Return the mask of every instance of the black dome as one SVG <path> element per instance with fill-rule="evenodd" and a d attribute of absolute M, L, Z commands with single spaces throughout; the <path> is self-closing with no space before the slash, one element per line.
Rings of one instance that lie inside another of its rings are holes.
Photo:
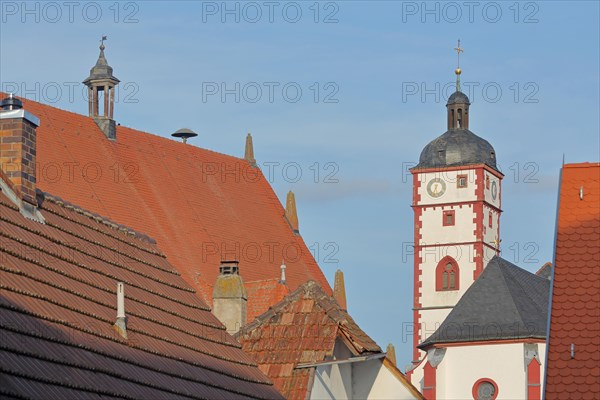
<path fill-rule="evenodd" d="M 458 103 L 463 104 L 469 104 L 470 106 L 470 101 L 467 95 L 462 92 L 458 91 L 456 91 L 448 98 L 447 105 L 456 104 Z"/>
<path fill-rule="evenodd" d="M 419 163 L 416 168 L 435 168 L 479 164 L 485 164 L 497 170 L 496 157 L 494 149 L 489 142 L 481 138 L 467 129 L 451 129 L 426 145 L 421 153 Z"/>

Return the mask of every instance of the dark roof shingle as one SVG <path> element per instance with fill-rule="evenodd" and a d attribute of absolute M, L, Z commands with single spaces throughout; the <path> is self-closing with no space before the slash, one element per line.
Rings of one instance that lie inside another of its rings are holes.
<path fill-rule="evenodd" d="M 437 330 L 418 347 L 423 349 L 433 344 L 526 338 L 535 338 L 544 339 L 546 335 L 548 300 L 550 284 L 548 280 L 524 270 L 498 256 L 494 256 L 477 280 L 468 289 Z"/>
<path fill-rule="evenodd" d="M 151 241 L 132 231 L 56 198 L 47 195 L 41 210 L 46 222 L 42 224 L 25 218 L 4 193 L 0 192 L 0 362 L 0 395 L 40 398 L 94 398 L 105 397 L 166 399 L 183 398 L 227 399 L 232 398 L 280 398 L 278 392 L 213 315 Z M 128 339 L 124 339 L 115 331 L 117 282 L 125 282 Z"/>

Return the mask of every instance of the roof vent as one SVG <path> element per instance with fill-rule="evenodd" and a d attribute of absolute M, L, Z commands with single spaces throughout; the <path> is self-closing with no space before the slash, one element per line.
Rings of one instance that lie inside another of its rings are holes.
<path fill-rule="evenodd" d="M 120 281 L 117 285 L 117 317 L 116 321 L 114 325 L 115 331 L 125 339 L 127 339 L 127 318 L 125 313 L 124 296 L 124 283 Z"/>
<path fill-rule="evenodd" d="M 283 260 L 282 263 L 280 267 L 281 271 L 281 277 L 279 283 L 284 284 L 286 284 L 286 276 L 285 274 L 286 266 Z"/>
<path fill-rule="evenodd" d="M 188 138 L 190 138 L 198 136 L 198 134 L 187 128 L 183 128 L 178 130 L 170 136 L 177 138 L 181 138 L 183 143 L 186 143 Z"/>
<path fill-rule="evenodd" d="M 1 109 L 6 111 L 22 109 L 23 105 L 20 99 L 14 97 L 12 93 L 10 93 L 8 98 L 3 99 L 0 103 L 0 107 Z"/>
<path fill-rule="evenodd" d="M 221 264 L 219 269 L 220 273 L 220 275 L 239 275 L 239 261 L 233 260 L 229 261 L 221 261 Z"/>

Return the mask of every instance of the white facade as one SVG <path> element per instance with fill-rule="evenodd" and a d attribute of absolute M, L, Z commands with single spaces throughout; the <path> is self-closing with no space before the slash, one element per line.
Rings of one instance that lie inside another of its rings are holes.
<path fill-rule="evenodd" d="M 416 345 L 424 340 L 436 330 L 492 257 L 498 254 L 500 235 L 500 204 L 501 175 L 484 164 L 465 167 L 445 168 L 437 170 L 413 170 L 414 187 L 413 206 L 415 213 L 415 337 L 414 341 L 415 349 L 413 360 L 415 364 L 424 356 L 423 352 L 416 349 Z M 453 285 L 442 285 L 439 271 L 449 262 L 456 265 Z"/>
<path fill-rule="evenodd" d="M 334 359 L 342 361 L 341 363 L 316 366 L 310 390 L 310 400 L 338 400 L 361 399 L 386 400 L 421 399 L 415 388 L 411 388 L 398 369 L 388 360 L 383 357 L 352 362 L 343 362 L 351 359 L 352 353 L 339 341 L 334 351 Z"/>
<path fill-rule="evenodd" d="M 544 370 L 544 357 L 546 346 L 544 342 L 527 344 L 521 343 L 500 342 L 492 344 L 454 346 L 445 348 L 445 352 L 432 371 L 433 376 L 429 377 L 430 382 L 426 382 L 426 378 L 422 375 L 417 377 L 419 381 L 416 387 L 425 392 L 425 386 L 435 386 L 435 394 L 428 397 L 434 399 L 455 400 L 474 399 L 473 392 L 478 382 L 485 381 L 493 382 L 497 389 L 497 395 L 496 400 L 530 399 L 537 398 L 531 394 L 543 386 L 544 373 L 539 373 Z M 531 377 L 539 375 L 539 380 Z"/>

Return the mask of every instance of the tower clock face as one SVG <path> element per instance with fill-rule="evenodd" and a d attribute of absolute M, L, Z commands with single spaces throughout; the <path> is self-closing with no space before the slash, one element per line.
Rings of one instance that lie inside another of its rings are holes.
<path fill-rule="evenodd" d="M 493 181 L 491 185 L 491 194 L 493 199 L 496 200 L 497 196 L 497 194 L 498 190 L 496 181 Z"/>
<path fill-rule="evenodd" d="M 440 178 L 435 178 L 431 180 L 430 180 L 428 184 L 427 185 L 427 191 L 430 196 L 434 198 L 438 198 L 440 197 L 445 193 L 446 189 L 446 185 L 445 181 Z"/>

